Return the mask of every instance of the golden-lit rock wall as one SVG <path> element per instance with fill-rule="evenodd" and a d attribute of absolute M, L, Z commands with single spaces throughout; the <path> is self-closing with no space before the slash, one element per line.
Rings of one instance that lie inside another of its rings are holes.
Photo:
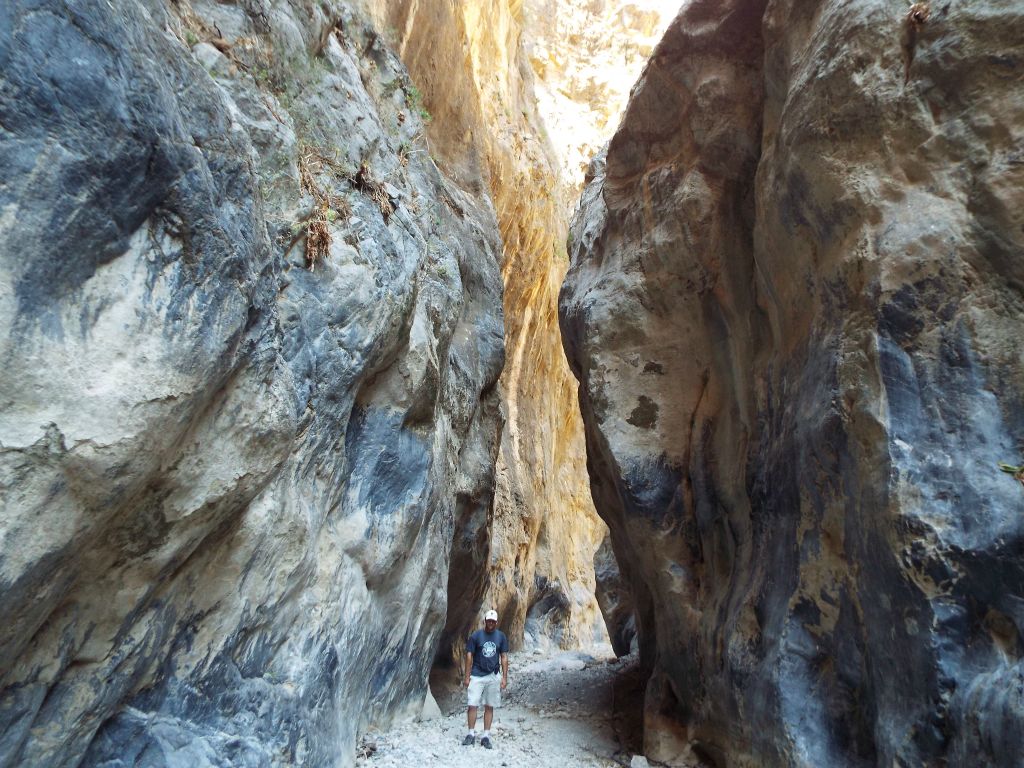
<path fill-rule="evenodd" d="M 576 388 L 561 350 L 557 320 L 557 293 L 567 267 L 565 192 L 558 161 L 537 113 L 532 70 L 523 49 L 521 2 L 471 2 L 456 4 L 408 1 L 370 5 L 380 28 L 390 28 L 394 44 L 421 92 L 423 107 L 430 115 L 427 152 L 468 190 L 491 193 L 504 241 L 503 273 L 507 363 L 500 383 L 507 422 L 499 458 L 490 542 L 490 578 L 481 604 L 495 605 L 514 644 L 522 641 L 532 605 L 530 631 L 536 640 L 570 646 L 604 638 L 605 631 L 594 595 L 593 555 L 606 532 L 590 498 Z M 448 635 L 455 640 L 479 619 L 473 606 L 461 613 L 455 607 L 461 596 L 480 587 L 459 581 L 469 575 L 452 571 Z"/>

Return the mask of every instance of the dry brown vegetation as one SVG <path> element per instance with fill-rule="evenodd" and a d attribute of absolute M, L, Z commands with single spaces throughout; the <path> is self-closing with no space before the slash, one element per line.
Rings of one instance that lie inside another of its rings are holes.
<path fill-rule="evenodd" d="M 394 208 L 386 191 L 383 184 L 372 179 L 367 163 L 363 162 L 355 178 L 356 186 L 362 191 L 366 192 L 374 201 L 378 206 L 386 222 L 394 212 Z"/>
<path fill-rule="evenodd" d="M 909 22 L 918 27 L 924 24 L 929 19 L 931 11 L 929 3 L 925 2 L 912 3 L 908 11 L 907 17 Z"/>
<path fill-rule="evenodd" d="M 200 42 L 205 42 L 215 47 L 230 60 L 232 64 L 245 71 L 251 71 L 252 67 L 237 54 L 240 50 L 248 59 L 254 54 L 260 54 L 263 43 L 255 37 L 240 37 L 232 41 L 225 39 L 219 29 L 209 24 L 195 12 L 188 0 L 171 0 L 184 27 L 179 34 L 180 39 L 190 47 Z M 262 52 L 264 56 L 269 56 L 269 53 Z"/>
<path fill-rule="evenodd" d="M 931 14 L 930 4 L 926 2 L 917 2 L 910 5 L 904 21 L 901 45 L 903 53 L 905 83 L 909 81 L 910 68 L 915 57 L 918 35 L 920 30 L 929 19 Z"/>
<path fill-rule="evenodd" d="M 1024 465 L 1016 466 L 1000 462 L 999 465 L 1000 470 L 1008 474 L 1010 474 L 1024 487 Z"/>
<path fill-rule="evenodd" d="M 351 211 L 348 201 L 342 197 L 330 194 L 316 178 L 329 169 L 337 175 L 347 177 L 337 161 L 326 157 L 311 145 L 304 145 L 300 148 L 298 161 L 300 188 L 313 198 L 313 206 L 308 216 L 300 222 L 300 230 L 296 235 L 296 241 L 305 232 L 305 253 L 307 265 L 312 272 L 317 262 L 327 255 L 333 240 L 329 225 L 339 217 L 347 218 Z"/>

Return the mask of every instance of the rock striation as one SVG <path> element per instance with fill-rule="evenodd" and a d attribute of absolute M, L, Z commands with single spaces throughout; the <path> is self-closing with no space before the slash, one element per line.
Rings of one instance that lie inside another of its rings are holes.
<path fill-rule="evenodd" d="M 501 422 L 497 381 L 503 366 L 501 234 L 486 190 L 473 195 L 438 170 L 428 153 L 418 93 L 379 32 L 342 3 L 303 1 L 238 3 L 132 0 L 116 3 L 11 0 L 0 7 L 0 356 L 0 766 L 330 766 L 351 764 L 359 729 L 419 711 L 446 614 L 449 565 L 488 524 Z"/>
<path fill-rule="evenodd" d="M 637 84 L 619 130 L 596 161 L 572 228 L 571 267 L 559 302 L 565 348 L 579 382 L 593 495 L 635 603 L 640 655 L 648 676 L 645 705 L 645 753 L 654 760 L 719 766 L 1020 765 L 1024 747 L 1021 631 L 1024 624 L 1024 498 L 1020 485 L 998 470 L 998 461 L 1019 464 L 1024 445 L 1024 362 L 1020 350 L 1024 296 L 1020 80 L 1024 59 L 1024 14 L 1018 4 L 994 0 L 938 6 L 823 0 L 692 0 L 672 23 Z"/>

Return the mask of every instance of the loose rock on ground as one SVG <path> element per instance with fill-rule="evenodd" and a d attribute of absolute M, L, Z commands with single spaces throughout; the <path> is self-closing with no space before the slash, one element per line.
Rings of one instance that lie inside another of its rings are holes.
<path fill-rule="evenodd" d="M 449 766 L 453 768 L 474 768 L 478 766 L 530 766 L 534 768 L 564 768 L 568 766 L 616 767 L 629 764 L 632 756 L 624 750 L 614 714 L 615 680 L 633 669 L 635 658 L 615 659 L 607 647 L 588 653 L 578 651 L 564 652 L 551 657 L 538 654 L 511 654 L 509 684 L 491 729 L 492 750 L 479 747 L 479 738 L 472 747 L 460 745 L 466 733 L 465 690 L 455 687 L 437 692 L 443 718 L 410 723 L 385 733 L 368 733 L 362 743 L 374 753 L 356 760 L 363 768 L 386 768 L 392 766 Z"/>

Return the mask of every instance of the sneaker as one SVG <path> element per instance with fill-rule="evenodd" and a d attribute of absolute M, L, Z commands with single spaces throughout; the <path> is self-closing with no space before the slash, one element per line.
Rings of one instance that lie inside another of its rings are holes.
<path fill-rule="evenodd" d="M 475 737 L 471 734 L 467 734 L 463 740 L 461 745 L 465 746 L 474 745 Z"/>
<path fill-rule="evenodd" d="M 480 745 L 487 749 L 491 749 L 492 745 L 489 737 L 484 736 L 481 740 Z"/>

